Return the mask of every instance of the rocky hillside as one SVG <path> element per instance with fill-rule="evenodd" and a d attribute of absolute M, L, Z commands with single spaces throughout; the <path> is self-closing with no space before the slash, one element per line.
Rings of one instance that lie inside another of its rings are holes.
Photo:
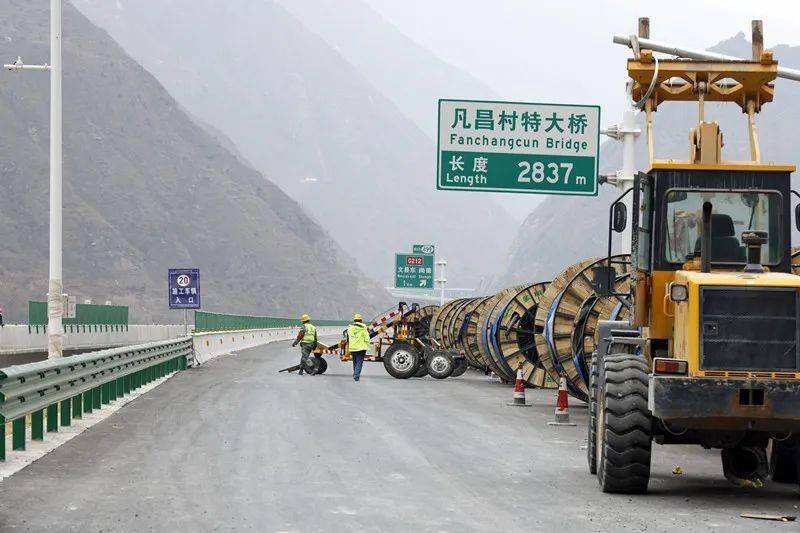
<path fill-rule="evenodd" d="M 549 197 L 531 213 L 521 227 L 509 252 L 506 267 L 494 282 L 494 286 L 501 287 L 527 281 L 547 280 L 562 270 L 564 266 L 581 258 L 606 254 L 607 243 L 608 208 L 613 198 L 619 194 L 616 189 L 605 185 L 597 198 L 565 197 Z M 800 155 L 794 142 L 797 125 L 800 121 L 800 84 L 778 79 L 775 101 L 766 105 L 759 115 L 757 125 L 763 161 L 800 165 Z M 654 117 L 656 158 L 688 159 L 688 131 L 696 122 L 696 106 L 678 103 L 667 103 L 660 106 Z M 723 157 L 730 160 L 749 159 L 746 119 L 738 107 L 732 104 L 706 104 L 707 119 L 720 121 L 724 136 Z M 607 141 L 601 148 L 601 173 L 611 173 L 621 166 L 621 144 L 615 141 Z M 740 57 L 749 57 L 752 49 L 744 34 L 740 34 L 715 46 L 710 50 Z M 800 47 L 778 46 L 773 51 L 780 64 L 794 68 L 800 67 Z M 643 134 L 637 141 L 637 168 L 645 170 L 647 165 L 645 139 Z M 638 118 L 643 131 L 642 117 Z M 798 243 L 798 234 L 792 242 Z"/>
<path fill-rule="evenodd" d="M 131 305 L 133 321 L 179 321 L 181 317 L 166 310 L 166 274 L 169 267 L 200 267 L 205 308 L 210 310 L 293 315 L 304 311 L 333 317 L 348 316 L 354 309 L 370 311 L 385 303 L 389 296 L 377 285 L 364 279 L 356 264 L 296 202 L 223 146 L 223 134 L 212 135 L 195 123 L 157 80 L 132 59 L 107 35 L 66 2 L 64 9 L 64 278 L 66 290 L 78 297 Z M 49 90 L 48 76 L 40 73 L 0 74 L 0 121 L 4 129 L 0 142 L 0 299 L 9 321 L 25 320 L 27 299 L 42 299 L 47 287 Z M 0 58 L 22 56 L 27 63 L 45 62 L 49 55 L 49 3 L 45 0 L 8 0 L 0 25 Z"/>
<path fill-rule="evenodd" d="M 75 5 L 109 33 L 154 75 L 188 111 L 228 136 L 248 160 L 310 212 L 369 274 L 385 284 L 392 281 L 393 254 L 418 242 L 436 242 L 438 254 L 449 259 L 448 279 L 455 286 L 475 285 L 483 273 L 490 272 L 506 251 L 518 225 L 489 195 L 435 191 L 436 148 L 430 132 L 423 132 L 386 96 L 344 56 L 345 46 L 339 51 L 272 0 L 239 0 L 231 3 L 212 0 L 74 0 Z M 434 122 L 437 106 L 433 90 L 426 90 L 427 76 L 410 65 L 392 73 L 411 91 L 421 90 L 407 100 L 429 99 L 428 123 Z M 347 22 L 349 31 L 359 31 L 358 2 L 347 2 L 339 9 L 357 18 Z M 381 35 L 353 37 L 365 47 Z M 326 2 L 319 9 L 330 9 L 334 2 Z"/>

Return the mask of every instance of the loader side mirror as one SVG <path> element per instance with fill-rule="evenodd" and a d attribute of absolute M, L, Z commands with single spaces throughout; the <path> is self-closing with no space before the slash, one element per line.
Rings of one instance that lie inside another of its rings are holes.
<path fill-rule="evenodd" d="M 797 204 L 795 208 L 795 225 L 799 232 L 800 230 L 800 204 Z"/>
<path fill-rule="evenodd" d="M 618 202 L 614 204 L 613 211 L 612 228 L 615 232 L 620 233 L 624 231 L 626 227 L 627 223 L 627 209 L 626 205 L 622 202 Z"/>

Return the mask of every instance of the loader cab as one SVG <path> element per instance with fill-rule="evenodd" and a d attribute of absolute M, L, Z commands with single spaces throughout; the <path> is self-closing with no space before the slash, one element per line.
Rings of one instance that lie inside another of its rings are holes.
<path fill-rule="evenodd" d="M 632 260 L 636 281 L 633 288 L 635 309 L 633 314 L 635 325 L 650 327 L 650 338 L 668 340 L 672 334 L 672 319 L 662 303 L 669 283 L 673 281 L 678 270 L 701 270 L 702 217 L 703 205 L 711 204 L 709 244 L 711 272 L 735 272 L 744 270 L 747 263 L 746 245 L 742 234 L 751 231 L 767 232 L 766 242 L 761 246 L 760 264 L 769 272 L 791 272 L 790 247 L 791 243 L 790 182 L 792 166 L 746 165 L 717 165 L 699 169 L 699 165 L 658 163 L 647 174 L 639 174 L 634 182 L 632 228 Z"/>

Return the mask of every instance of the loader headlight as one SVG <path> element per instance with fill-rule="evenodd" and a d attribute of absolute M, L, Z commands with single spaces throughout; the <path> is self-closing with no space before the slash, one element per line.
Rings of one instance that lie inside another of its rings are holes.
<path fill-rule="evenodd" d="M 672 301 L 679 302 L 686 301 L 688 298 L 688 286 L 674 282 L 670 284 L 669 289 L 670 298 Z"/>

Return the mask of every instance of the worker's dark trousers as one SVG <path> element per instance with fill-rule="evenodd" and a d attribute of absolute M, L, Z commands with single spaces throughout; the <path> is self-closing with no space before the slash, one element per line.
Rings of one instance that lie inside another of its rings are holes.
<path fill-rule="evenodd" d="M 311 355 L 313 351 L 313 343 L 308 343 L 304 344 L 301 344 L 301 359 L 300 363 L 301 365 L 301 369 L 306 369 L 309 361 L 308 360 Z"/>
<path fill-rule="evenodd" d="M 353 374 L 354 378 L 360 378 L 361 373 L 366 350 L 357 351 L 351 352 L 353 360 Z"/>

